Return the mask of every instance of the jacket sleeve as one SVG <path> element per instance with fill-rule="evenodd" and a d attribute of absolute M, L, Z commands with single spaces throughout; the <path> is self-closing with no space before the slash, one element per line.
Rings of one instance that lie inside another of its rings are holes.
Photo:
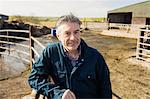
<path fill-rule="evenodd" d="M 97 56 L 99 57 L 98 60 L 98 77 L 100 88 L 100 94 L 101 98 L 106 98 L 111 99 L 112 97 L 112 92 L 110 79 L 110 75 L 108 67 L 102 55 L 100 54 Z"/>
<path fill-rule="evenodd" d="M 50 98 L 55 99 L 61 99 L 61 97 L 63 94 L 65 90 L 58 88 L 60 87 L 56 85 L 51 83 L 48 79 L 51 70 L 50 65 L 51 64 L 49 60 L 50 60 L 50 52 L 48 48 L 46 48 L 43 52 L 39 59 L 33 64 L 31 72 L 29 76 L 28 82 L 32 89 L 35 89 L 37 91 L 37 95 L 42 94 L 48 97 L 48 99 Z"/>

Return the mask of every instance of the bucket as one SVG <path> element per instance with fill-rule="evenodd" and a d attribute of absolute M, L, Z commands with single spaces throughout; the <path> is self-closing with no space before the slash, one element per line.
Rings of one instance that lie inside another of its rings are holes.
<path fill-rule="evenodd" d="M 52 36 L 56 37 L 56 29 L 54 28 L 51 29 L 51 34 Z"/>

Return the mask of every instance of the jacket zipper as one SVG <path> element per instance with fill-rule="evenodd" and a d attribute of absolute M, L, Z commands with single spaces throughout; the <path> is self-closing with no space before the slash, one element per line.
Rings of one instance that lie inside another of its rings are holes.
<path fill-rule="evenodd" d="M 81 59 L 81 62 L 78 62 L 73 68 L 70 75 L 69 80 L 67 74 L 66 75 L 66 84 L 68 89 L 72 89 L 72 85 L 71 80 L 72 76 L 77 69 L 82 63 L 84 60 L 85 59 Z M 66 69 L 66 68 L 65 67 L 65 69 Z"/>
<path fill-rule="evenodd" d="M 78 67 L 74 66 L 72 70 L 70 75 L 69 80 L 70 89 L 72 89 L 71 78 L 73 74 L 76 70 Z"/>

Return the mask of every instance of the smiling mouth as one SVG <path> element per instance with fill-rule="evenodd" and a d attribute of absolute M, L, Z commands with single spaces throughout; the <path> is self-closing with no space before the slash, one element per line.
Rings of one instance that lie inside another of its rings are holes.
<path fill-rule="evenodd" d="M 75 42 L 70 42 L 67 44 L 75 44 Z"/>
<path fill-rule="evenodd" d="M 68 42 L 68 45 L 73 46 L 77 45 L 79 43 L 76 41 L 72 42 Z"/>
<path fill-rule="evenodd" d="M 70 43 L 67 45 L 74 45 L 74 43 Z"/>

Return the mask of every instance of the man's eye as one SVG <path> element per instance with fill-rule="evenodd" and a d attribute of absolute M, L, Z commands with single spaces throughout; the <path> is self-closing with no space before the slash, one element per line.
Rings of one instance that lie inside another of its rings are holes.
<path fill-rule="evenodd" d="M 73 33 L 77 34 L 80 33 L 78 32 L 80 31 L 77 31 Z"/>
<path fill-rule="evenodd" d="M 65 35 L 69 35 L 70 33 L 69 32 L 65 32 Z"/>

